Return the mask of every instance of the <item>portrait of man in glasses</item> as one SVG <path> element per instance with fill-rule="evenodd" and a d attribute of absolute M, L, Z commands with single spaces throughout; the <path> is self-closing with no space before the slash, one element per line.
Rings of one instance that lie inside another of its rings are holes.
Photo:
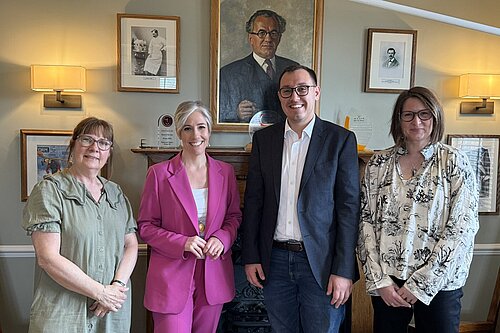
<path fill-rule="evenodd" d="M 219 100 L 219 122 L 232 123 L 248 123 L 252 116 L 259 111 L 274 111 L 284 118 L 277 93 L 279 85 L 278 80 L 284 68 L 298 63 L 290 59 L 276 55 L 277 49 L 286 28 L 286 20 L 274 11 L 265 9 L 254 12 L 246 23 L 246 32 L 248 36 L 248 42 L 252 49 L 252 54 L 223 66 L 220 71 Z"/>

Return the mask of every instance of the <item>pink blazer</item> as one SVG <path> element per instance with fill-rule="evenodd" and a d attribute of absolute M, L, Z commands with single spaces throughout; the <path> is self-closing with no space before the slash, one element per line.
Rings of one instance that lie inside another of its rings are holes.
<path fill-rule="evenodd" d="M 148 171 L 141 200 L 138 219 L 139 235 L 151 248 L 150 260 L 147 274 L 144 301 L 145 307 L 153 312 L 178 314 L 183 310 L 188 298 L 190 287 L 193 280 L 196 258 L 192 253 L 184 252 L 184 246 L 188 237 L 199 234 L 196 206 L 185 169 L 179 153 L 173 159 L 151 166 Z M 208 199 L 205 238 L 216 236 L 224 244 L 224 253 L 219 260 L 205 259 L 205 283 L 206 297 L 209 304 L 221 304 L 232 300 L 235 293 L 233 267 L 231 257 L 231 247 L 237 236 L 237 230 L 241 222 L 241 214 L 238 188 L 232 166 L 207 156 L 208 164 Z"/>

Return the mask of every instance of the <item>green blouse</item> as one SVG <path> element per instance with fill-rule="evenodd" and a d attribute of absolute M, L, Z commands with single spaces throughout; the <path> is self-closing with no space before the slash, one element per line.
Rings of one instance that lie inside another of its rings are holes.
<path fill-rule="evenodd" d="M 136 224 L 129 201 L 117 184 L 100 177 L 99 180 L 104 184 L 103 193 L 98 203 L 94 200 L 83 184 L 79 182 L 66 170 L 53 175 L 47 176 L 34 187 L 24 208 L 22 225 L 29 235 L 36 231 L 60 233 L 61 241 L 60 254 L 74 263 L 93 279 L 103 284 L 110 284 L 123 256 L 125 238 L 126 234 L 136 232 Z M 30 333 L 47 332 L 55 333 L 90 332 L 108 333 L 117 332 L 129 332 L 131 315 L 131 288 L 128 292 L 127 301 L 117 313 L 110 312 L 103 318 L 96 317 L 89 309 L 94 300 L 66 289 L 53 280 L 45 271 L 41 270 L 35 278 L 35 292 L 30 315 Z"/>

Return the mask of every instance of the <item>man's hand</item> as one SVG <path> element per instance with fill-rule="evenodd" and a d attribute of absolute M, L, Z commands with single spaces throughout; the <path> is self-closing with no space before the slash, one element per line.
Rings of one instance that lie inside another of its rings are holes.
<path fill-rule="evenodd" d="M 335 305 L 335 308 L 337 308 L 344 304 L 348 299 L 351 293 L 352 289 L 352 280 L 337 275 L 331 274 L 329 280 L 327 290 L 327 296 L 332 295 L 331 305 Z"/>
<path fill-rule="evenodd" d="M 263 286 L 261 283 L 261 281 L 265 280 L 265 277 L 261 264 L 248 264 L 246 265 L 245 266 L 245 271 L 248 282 L 256 287 L 261 288 L 262 290 Z"/>
<path fill-rule="evenodd" d="M 378 293 L 382 298 L 386 305 L 392 307 L 411 307 L 411 304 L 405 301 L 400 295 L 398 291 L 399 291 L 399 287 L 394 284 L 390 286 L 377 289 Z"/>
<path fill-rule="evenodd" d="M 237 114 L 239 119 L 243 121 L 248 122 L 255 113 L 256 113 L 257 109 L 256 105 L 254 102 L 247 100 L 242 100 L 238 105 Z"/>

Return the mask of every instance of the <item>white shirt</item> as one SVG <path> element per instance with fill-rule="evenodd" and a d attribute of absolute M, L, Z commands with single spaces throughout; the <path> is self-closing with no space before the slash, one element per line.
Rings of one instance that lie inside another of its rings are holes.
<path fill-rule="evenodd" d="M 274 239 L 280 241 L 293 240 L 302 241 L 302 236 L 299 224 L 297 210 L 297 203 L 301 179 L 311 137 L 315 121 L 315 116 L 312 121 L 303 129 L 300 140 L 298 136 L 290 127 L 287 120 L 285 124 L 281 182 L 279 206 L 276 231 L 275 229 Z"/>
<path fill-rule="evenodd" d="M 206 223 L 207 210 L 208 192 L 208 188 L 196 189 L 193 188 L 192 191 L 194 199 L 196 204 L 197 210 L 198 223 L 201 224 L 205 225 Z M 199 230 L 200 232 L 199 236 L 202 237 L 204 236 L 204 229 L 203 231 Z"/>
<path fill-rule="evenodd" d="M 267 68 L 268 64 L 264 62 L 267 60 L 266 59 L 261 57 L 254 53 L 253 52 L 253 57 L 266 73 L 267 73 Z M 276 70 L 276 62 L 275 57 L 274 57 L 270 59 L 271 62 L 274 70 Z"/>

